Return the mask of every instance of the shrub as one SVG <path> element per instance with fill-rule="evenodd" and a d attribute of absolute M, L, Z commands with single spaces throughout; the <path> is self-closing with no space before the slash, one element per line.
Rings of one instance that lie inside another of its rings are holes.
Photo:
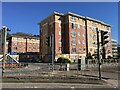
<path fill-rule="evenodd" d="M 57 59 L 57 63 L 71 63 L 71 59 L 66 57 L 60 57 Z"/>

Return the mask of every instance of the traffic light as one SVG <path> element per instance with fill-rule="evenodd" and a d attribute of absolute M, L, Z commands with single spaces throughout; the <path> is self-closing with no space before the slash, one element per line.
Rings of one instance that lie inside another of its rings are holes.
<path fill-rule="evenodd" d="M 50 46 L 50 37 L 48 37 L 50 36 L 46 37 L 46 45 L 49 46 Z"/>
<path fill-rule="evenodd" d="M 108 38 L 109 40 L 108 31 L 101 31 L 101 42 L 102 46 L 108 43 L 109 42 Z"/>

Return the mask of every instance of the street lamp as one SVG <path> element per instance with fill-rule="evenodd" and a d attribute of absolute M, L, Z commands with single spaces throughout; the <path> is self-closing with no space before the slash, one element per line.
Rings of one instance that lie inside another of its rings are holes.
<path fill-rule="evenodd" d="M 100 46 L 99 38 L 99 34 L 100 30 L 97 28 L 96 27 L 97 37 L 97 56 L 99 67 L 99 80 L 101 80 L 101 76 L 100 63 L 100 54 L 99 50 Z"/>

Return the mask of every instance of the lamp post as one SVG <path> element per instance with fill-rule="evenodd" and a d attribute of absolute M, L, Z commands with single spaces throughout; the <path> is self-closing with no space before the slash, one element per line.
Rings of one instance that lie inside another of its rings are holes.
<path fill-rule="evenodd" d="M 100 55 L 99 50 L 100 46 L 99 39 L 99 31 L 101 31 L 97 28 L 96 27 L 97 37 L 97 56 L 99 67 L 99 80 L 101 80 L 101 76 L 100 63 Z"/>

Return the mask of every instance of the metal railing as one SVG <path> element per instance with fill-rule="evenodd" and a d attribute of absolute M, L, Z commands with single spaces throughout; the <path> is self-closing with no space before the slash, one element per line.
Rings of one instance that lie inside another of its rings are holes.
<path fill-rule="evenodd" d="M 5 80 L 3 81 L 10 82 L 14 81 L 16 82 L 20 81 L 25 82 L 29 81 L 36 82 L 77 82 L 86 81 L 87 79 L 91 81 L 97 80 L 98 78 L 98 64 L 96 63 L 92 64 L 94 63 L 88 64 L 80 64 L 80 68 L 81 68 L 79 71 L 78 64 L 72 64 L 72 63 L 68 65 L 69 66 L 69 70 L 67 71 L 67 64 L 56 63 L 55 62 L 53 66 L 51 63 L 22 63 L 19 68 L 6 68 L 4 73 L 3 78 L 6 78 L 2 80 Z M 101 72 L 113 72 L 118 71 L 118 63 L 103 63 L 105 64 L 101 64 Z"/>

